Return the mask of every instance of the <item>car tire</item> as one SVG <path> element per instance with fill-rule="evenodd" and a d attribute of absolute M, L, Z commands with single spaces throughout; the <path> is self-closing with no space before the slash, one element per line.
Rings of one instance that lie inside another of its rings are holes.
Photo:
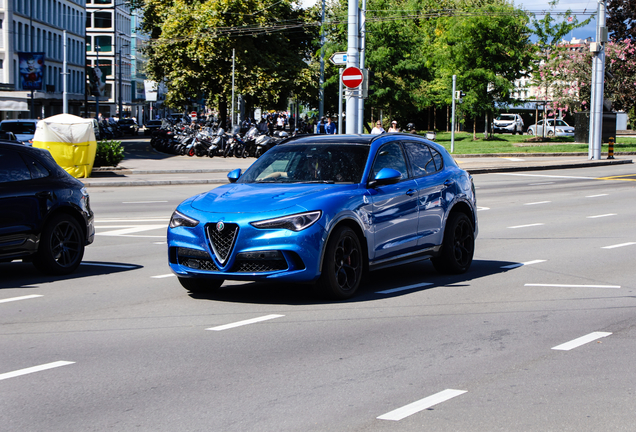
<path fill-rule="evenodd" d="M 441 254 L 437 257 L 431 259 L 433 265 L 438 272 L 444 274 L 461 274 L 466 272 L 471 265 L 474 253 L 474 228 L 470 219 L 463 213 L 451 213 L 447 221 L 442 245 Z"/>
<path fill-rule="evenodd" d="M 178 277 L 179 282 L 183 287 L 191 292 L 196 293 L 212 293 L 218 289 L 223 284 L 224 280 L 220 279 L 193 278 L 192 278 Z"/>
<path fill-rule="evenodd" d="M 76 270 L 82 260 L 85 247 L 85 235 L 78 222 L 72 216 L 65 214 L 60 214 L 54 216 L 48 221 L 43 230 L 40 239 L 37 253 L 33 257 L 32 262 L 38 270 L 46 274 L 59 275 L 64 275 L 69 274 Z"/>
<path fill-rule="evenodd" d="M 547 134 L 548 137 L 552 137 L 554 136 L 554 132 L 552 131 L 548 131 Z"/>
<path fill-rule="evenodd" d="M 343 300 L 351 298 L 358 289 L 364 273 L 364 261 L 362 247 L 357 235 L 351 228 L 344 226 L 339 226 L 331 235 L 327 244 L 323 261 L 321 275 L 317 283 L 319 290 L 325 295 L 332 299 Z"/>

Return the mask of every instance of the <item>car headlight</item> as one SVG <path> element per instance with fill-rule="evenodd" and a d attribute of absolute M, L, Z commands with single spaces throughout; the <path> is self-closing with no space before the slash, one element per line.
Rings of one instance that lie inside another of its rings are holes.
<path fill-rule="evenodd" d="M 198 220 L 191 218 L 175 210 L 173 213 L 169 224 L 170 228 L 175 228 L 180 226 L 191 227 L 195 227 L 199 222 Z"/>
<path fill-rule="evenodd" d="M 260 229 L 286 229 L 297 232 L 306 229 L 315 223 L 321 217 L 322 211 L 310 211 L 312 212 L 301 213 L 293 215 L 260 221 L 252 222 L 251 225 Z"/>

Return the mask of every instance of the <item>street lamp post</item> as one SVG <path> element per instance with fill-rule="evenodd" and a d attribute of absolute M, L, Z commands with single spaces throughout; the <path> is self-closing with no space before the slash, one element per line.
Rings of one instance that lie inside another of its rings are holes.
<path fill-rule="evenodd" d="M 123 115 L 123 111 L 122 88 L 122 49 L 130 46 L 128 45 L 122 45 L 119 50 L 118 55 L 118 82 L 119 80 L 118 87 L 118 106 L 119 118 L 121 119 Z"/>
<path fill-rule="evenodd" d="M 96 110 L 95 117 L 98 122 L 99 120 L 99 108 L 100 90 L 99 85 L 100 87 L 100 83 L 98 80 L 97 84 L 97 90 L 95 95 L 96 99 Z M 99 62 L 99 56 L 100 46 L 96 45 L 95 47 L 96 57 L 96 67 L 100 67 Z M 98 79 L 99 81 L 101 79 L 99 75 L 98 74 Z"/>

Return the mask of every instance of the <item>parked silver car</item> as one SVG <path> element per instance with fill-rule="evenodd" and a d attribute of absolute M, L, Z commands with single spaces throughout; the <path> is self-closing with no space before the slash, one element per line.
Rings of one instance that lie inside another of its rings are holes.
<path fill-rule="evenodd" d="M 564 121 L 560 119 L 548 119 L 546 127 L 546 136 L 550 137 L 554 136 L 563 137 L 574 137 L 575 128 L 571 126 Z M 528 129 L 526 134 L 531 135 L 543 136 L 544 120 L 540 120 L 539 122 L 534 125 L 531 125 Z"/>

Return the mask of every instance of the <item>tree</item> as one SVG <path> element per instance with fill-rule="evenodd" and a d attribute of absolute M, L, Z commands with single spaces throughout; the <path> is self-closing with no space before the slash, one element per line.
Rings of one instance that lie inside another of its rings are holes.
<path fill-rule="evenodd" d="M 543 73 L 549 73 L 558 78 L 555 88 L 554 104 L 556 109 L 570 110 L 589 109 L 591 96 L 592 53 L 587 49 L 575 51 L 563 51 L 542 67 Z M 635 108 L 636 99 L 636 45 L 629 39 L 617 42 L 610 42 L 605 45 L 606 59 L 605 64 L 606 76 L 604 88 L 604 99 L 612 101 L 613 109 L 629 112 Z"/>
<path fill-rule="evenodd" d="M 528 71 L 533 57 L 527 25 L 529 21 L 528 14 L 515 8 L 504 0 L 492 0 L 481 4 L 480 8 L 464 7 L 454 16 L 439 19 L 435 32 L 436 37 L 434 59 L 436 78 L 430 86 L 438 92 L 438 98 L 447 104 L 451 104 L 451 76 L 457 75 L 458 88 L 466 93 L 460 109 L 464 114 L 474 117 L 481 115 L 489 116 L 495 112 L 497 104 L 513 103 L 514 82 Z"/>
<path fill-rule="evenodd" d="M 146 49 L 148 58 L 147 73 L 151 79 L 165 83 L 167 87 L 166 105 L 174 107 L 186 107 L 193 98 L 203 97 L 218 104 L 223 117 L 232 88 L 232 58 L 235 51 L 235 85 L 237 92 L 243 95 L 249 104 L 271 108 L 285 108 L 289 95 L 296 94 L 304 98 L 313 98 L 316 78 L 308 73 L 307 60 L 313 52 L 312 41 L 316 38 L 317 27 L 307 23 L 314 19 L 307 11 L 294 7 L 292 0 L 136 0 L 142 3 L 144 14 L 142 29 L 152 37 Z"/>
<path fill-rule="evenodd" d="M 633 42 L 636 38 L 636 0 L 612 0 L 608 2 L 606 9 L 607 13 L 606 23 L 608 31 L 612 40 L 618 41 L 629 39 Z"/>

